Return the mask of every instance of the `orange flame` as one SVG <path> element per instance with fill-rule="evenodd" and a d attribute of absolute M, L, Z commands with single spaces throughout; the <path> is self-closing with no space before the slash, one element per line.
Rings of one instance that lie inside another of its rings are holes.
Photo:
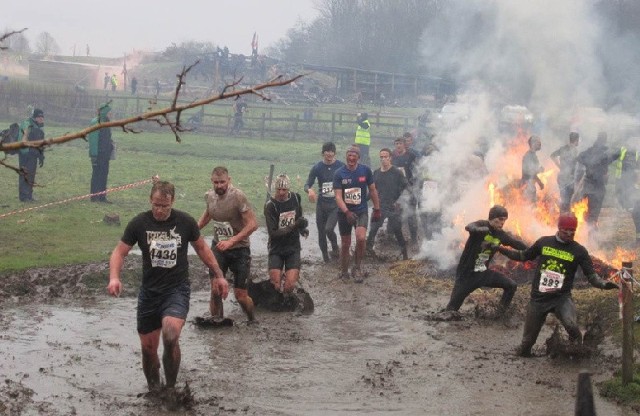
<path fill-rule="evenodd" d="M 584 222 L 588 211 L 588 201 L 586 197 L 581 200 L 573 204 L 571 208 L 571 212 L 573 212 L 577 218 L 579 223 L 580 224 Z"/>
<path fill-rule="evenodd" d="M 493 207 L 495 204 L 495 185 L 492 181 L 488 186 L 490 203 L 490 207 Z"/>

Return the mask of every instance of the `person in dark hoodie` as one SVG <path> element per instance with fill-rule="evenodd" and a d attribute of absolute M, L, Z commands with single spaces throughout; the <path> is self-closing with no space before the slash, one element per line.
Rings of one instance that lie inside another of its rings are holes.
<path fill-rule="evenodd" d="M 494 205 L 489 211 L 488 220 L 479 220 L 468 224 L 464 229 L 469 232 L 469 237 L 462 252 L 456 272 L 456 278 L 449 302 L 444 311 L 458 311 L 469 294 L 481 287 L 502 288 L 503 292 L 499 305 L 498 314 L 504 316 L 517 289 L 517 284 L 506 276 L 496 271 L 489 269 L 489 265 L 499 245 L 506 245 L 523 251 L 528 246 L 502 229 L 508 217 L 507 209 L 500 205 Z"/>
<path fill-rule="evenodd" d="M 529 249 L 514 251 L 502 246 L 498 247 L 498 251 L 509 258 L 517 261 L 538 260 L 535 276 L 532 282 L 531 297 L 527 313 L 521 345 L 516 350 L 517 355 L 530 358 L 532 349 L 548 314 L 553 313 L 560 321 L 569 335 L 570 341 L 578 344 L 582 343 L 582 334 L 578 326 L 575 306 L 571 294 L 578 265 L 591 285 L 600 289 L 618 289 L 618 285 L 613 282 L 603 280 L 595 272 L 591 258 L 586 248 L 574 240 L 578 222 L 574 214 L 568 213 L 560 215 L 558 222 L 558 230 L 556 235 L 541 237 Z"/>
<path fill-rule="evenodd" d="M 28 148 L 19 149 L 19 163 L 20 173 L 18 181 L 19 195 L 20 202 L 34 202 L 33 191 L 37 167 L 43 167 L 45 157 L 42 148 Z M 44 113 L 42 109 L 34 109 L 31 117 L 23 121 L 20 126 L 19 139 L 23 142 L 44 140 Z"/>
<path fill-rule="evenodd" d="M 112 140 L 110 127 L 105 127 L 88 134 L 89 150 L 89 154 L 92 164 L 91 191 L 91 202 L 111 203 L 106 197 L 107 180 L 109 172 L 109 166 L 114 146 Z M 109 116 L 111 108 L 108 102 L 99 108 L 97 117 L 91 119 L 91 126 L 110 121 Z"/>
<path fill-rule="evenodd" d="M 619 158 L 620 152 L 614 154 L 610 153 L 607 144 L 607 132 L 599 132 L 596 140 L 592 146 L 579 154 L 576 160 L 585 167 L 583 182 L 583 197 L 587 197 L 588 211 L 585 220 L 590 227 L 597 228 L 597 224 L 605 196 L 606 186 L 608 179 L 608 168 L 610 164 Z"/>

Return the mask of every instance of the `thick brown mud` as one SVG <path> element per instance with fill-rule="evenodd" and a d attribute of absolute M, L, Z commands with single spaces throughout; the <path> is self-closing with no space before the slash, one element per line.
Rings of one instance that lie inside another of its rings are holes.
<path fill-rule="evenodd" d="M 578 360 L 552 359 L 545 355 L 526 359 L 512 354 L 521 337 L 521 319 L 506 327 L 503 322 L 475 317 L 471 305 L 463 305 L 461 321 L 435 321 L 427 318 L 445 305 L 449 293 L 433 288 L 414 289 L 409 285 L 392 281 L 388 270 L 391 264 L 379 262 L 369 265 L 371 275 L 361 284 L 339 281 L 335 266 L 322 264 L 314 253 L 315 238 L 306 243 L 303 285 L 313 297 L 316 309 L 312 315 L 258 311 L 258 325 L 246 325 L 243 314 L 231 296 L 224 309 L 237 325 L 229 328 L 200 329 L 191 322 L 195 316 L 204 315 L 209 305 L 206 278 L 201 266 L 195 267 L 190 317 L 181 337 L 182 363 L 178 381 L 179 389 L 189 388 L 189 402 L 170 411 L 163 397 L 149 396 L 141 368 L 139 344 L 135 328 L 135 288 L 128 286 L 126 296 L 111 299 L 101 289 L 93 290 L 83 281 L 104 272 L 106 265 L 89 265 L 50 270 L 39 270 L 6 277 L 6 283 L 21 278 L 40 289 L 30 289 L 30 296 L 5 293 L 0 320 L 0 415 L 147 415 L 170 414 L 209 415 L 325 415 L 329 414 L 466 415 L 554 415 L 574 413 L 577 376 L 582 369 L 590 370 L 594 382 L 609 378 L 619 365 L 619 349 L 607 343 L 594 358 Z M 594 385 L 596 409 L 601 415 L 628 415 L 637 413 L 600 398 Z M 255 275 L 265 275 L 266 266 L 263 248 L 256 247 L 253 268 Z M 545 327 L 536 347 L 538 352 L 544 349 L 544 341 L 551 333 L 551 327 Z M 140 267 L 135 257 L 130 257 L 127 267 L 134 271 Z"/>

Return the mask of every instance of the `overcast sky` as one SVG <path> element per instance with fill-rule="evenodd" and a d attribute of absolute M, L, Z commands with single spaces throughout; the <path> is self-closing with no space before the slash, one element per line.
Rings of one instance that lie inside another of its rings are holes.
<path fill-rule="evenodd" d="M 43 32 L 49 32 L 61 48 L 60 54 L 73 54 L 75 44 L 76 55 L 85 55 L 87 43 L 93 56 L 117 57 L 133 50 L 160 51 L 174 43 L 179 44 L 184 41 L 209 41 L 220 46 L 228 46 L 231 52 L 250 55 L 253 32 L 258 32 L 260 50 L 271 45 L 286 34 L 287 30 L 301 20 L 308 22 L 318 15 L 313 5 L 313 0 L 181 0 L 177 1 L 119 0 L 84 1 L 80 0 L 11 0 L 3 3 L 0 30 L 28 28 L 25 33 L 34 50 L 36 37 Z"/>

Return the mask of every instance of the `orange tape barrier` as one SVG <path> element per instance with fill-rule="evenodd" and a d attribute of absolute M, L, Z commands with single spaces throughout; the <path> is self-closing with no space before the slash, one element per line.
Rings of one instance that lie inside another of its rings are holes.
<path fill-rule="evenodd" d="M 124 190 L 140 186 L 148 183 L 158 179 L 156 175 L 152 178 L 116 187 L 109 188 L 104 191 L 96 193 L 83 195 L 70 198 L 54 202 L 47 203 L 42 205 L 30 207 L 8 212 L 0 215 L 0 219 L 13 215 L 43 208 L 63 204 L 68 202 L 75 201 L 90 198 L 94 196 L 105 195 L 108 193 L 118 191 Z"/>

